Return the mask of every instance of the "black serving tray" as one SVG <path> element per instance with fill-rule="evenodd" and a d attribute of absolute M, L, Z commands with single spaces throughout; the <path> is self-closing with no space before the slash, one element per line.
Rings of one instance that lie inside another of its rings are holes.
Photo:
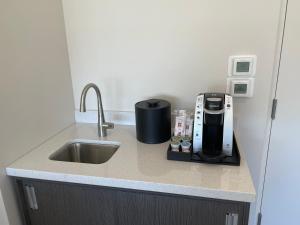
<path fill-rule="evenodd" d="M 197 153 L 193 153 L 192 147 L 191 145 L 190 153 L 182 152 L 181 148 L 180 147 L 179 152 L 173 152 L 170 144 L 167 151 L 167 159 L 170 160 L 180 161 L 189 162 L 203 163 L 216 164 L 226 165 L 239 166 L 240 164 L 240 155 L 238 147 L 235 136 L 234 134 L 233 141 L 233 155 L 231 156 L 227 156 L 214 158 L 205 156 L 205 157 Z"/>

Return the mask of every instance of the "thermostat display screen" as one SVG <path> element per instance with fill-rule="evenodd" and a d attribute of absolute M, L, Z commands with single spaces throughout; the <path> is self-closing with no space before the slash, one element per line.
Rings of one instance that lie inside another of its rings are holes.
<path fill-rule="evenodd" d="M 248 85 L 246 84 L 234 84 L 234 94 L 245 94 L 247 93 L 247 89 Z"/>
<path fill-rule="evenodd" d="M 249 72 L 250 68 L 250 62 L 237 62 L 236 67 L 236 72 Z"/>

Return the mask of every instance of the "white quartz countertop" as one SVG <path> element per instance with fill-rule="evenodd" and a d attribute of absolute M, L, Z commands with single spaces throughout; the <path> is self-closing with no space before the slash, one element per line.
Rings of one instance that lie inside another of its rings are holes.
<path fill-rule="evenodd" d="M 254 202 L 256 194 L 248 168 L 243 157 L 240 166 L 231 166 L 207 164 L 173 161 L 167 160 L 167 150 L 169 142 L 153 145 L 140 143 L 136 139 L 135 130 L 135 126 L 116 126 L 113 130 L 109 130 L 107 138 L 98 138 L 97 133 L 97 128 L 95 124 L 74 124 L 48 140 L 34 150 L 17 160 L 6 168 L 7 175 L 11 176 L 47 180 L 105 186 L 124 188 L 158 192 L 178 194 L 211 198 L 247 202 Z M 56 151 L 66 143 L 75 139 L 85 139 L 90 140 L 119 142 L 120 146 L 118 150 L 109 161 L 102 164 L 91 164 L 55 161 L 49 159 L 49 156 Z"/>

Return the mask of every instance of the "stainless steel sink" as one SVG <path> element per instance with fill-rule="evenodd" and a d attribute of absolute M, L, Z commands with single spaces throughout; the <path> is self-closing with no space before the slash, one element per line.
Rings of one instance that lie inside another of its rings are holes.
<path fill-rule="evenodd" d="M 86 163 L 97 164 L 101 164 L 106 162 L 112 157 L 119 147 L 120 145 L 116 143 L 108 142 L 100 142 L 102 143 L 94 142 L 74 141 L 64 145 L 64 146 L 54 153 L 49 157 L 50 160 L 70 162 Z"/>

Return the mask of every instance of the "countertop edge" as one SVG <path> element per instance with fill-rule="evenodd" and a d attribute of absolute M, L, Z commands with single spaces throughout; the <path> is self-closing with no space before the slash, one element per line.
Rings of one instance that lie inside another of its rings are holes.
<path fill-rule="evenodd" d="M 148 182 L 135 180 L 131 180 L 112 178 L 90 176 L 71 174 L 67 174 L 35 170 L 15 169 L 17 168 L 6 167 L 6 173 L 8 176 L 25 178 L 36 179 L 61 182 L 82 184 L 100 186 L 105 186 L 110 187 L 131 189 L 135 190 L 150 191 L 164 193 L 183 195 L 207 198 L 226 200 L 233 201 L 246 202 L 251 203 L 255 201 L 256 195 L 255 193 L 232 192 L 228 191 L 223 191 L 212 189 L 205 188 L 201 187 L 195 187 L 179 185 L 172 184 L 158 183 Z"/>

